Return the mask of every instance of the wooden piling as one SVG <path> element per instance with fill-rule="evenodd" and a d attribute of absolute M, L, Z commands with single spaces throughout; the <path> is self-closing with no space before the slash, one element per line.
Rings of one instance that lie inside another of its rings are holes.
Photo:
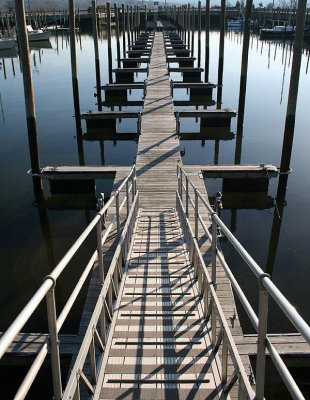
<path fill-rule="evenodd" d="M 126 25 L 125 10 L 125 6 L 123 2 L 122 5 L 122 39 L 123 55 L 124 59 L 126 56 Z"/>
<path fill-rule="evenodd" d="M 116 32 L 117 50 L 117 64 L 119 69 L 121 66 L 120 58 L 121 58 L 120 52 L 120 48 L 119 31 L 119 11 L 118 6 L 115 2 L 114 6 L 115 20 Z"/>
<path fill-rule="evenodd" d="M 194 56 L 194 52 L 195 36 L 195 7 L 192 7 L 192 32 L 191 49 L 191 54 L 193 58 Z"/>
<path fill-rule="evenodd" d="M 284 173 L 289 172 L 291 156 L 294 134 L 296 109 L 298 90 L 301 62 L 303 44 L 306 8 L 307 0 L 299 0 L 298 5 L 296 26 L 292 65 L 291 74 L 286 117 L 282 151 L 280 168 L 280 172 Z"/>
<path fill-rule="evenodd" d="M 210 0 L 206 0 L 206 6 L 205 25 L 205 82 L 209 82 L 209 73 L 210 45 Z"/>
<path fill-rule="evenodd" d="M 33 88 L 33 83 L 31 71 L 31 67 L 29 53 L 30 55 L 28 37 L 26 27 L 26 21 L 24 5 L 24 1 L 15 0 L 16 19 L 17 25 L 19 48 L 19 54 L 22 67 L 26 113 L 29 147 L 32 172 L 36 174 L 40 174 L 40 162 L 37 135 L 37 128 L 35 106 Z M 36 179 L 39 189 L 43 187 L 40 178 Z"/>
<path fill-rule="evenodd" d="M 6 14 L 6 24 L 9 38 L 10 36 L 11 38 L 10 27 L 10 23 L 8 14 Z"/>
<path fill-rule="evenodd" d="M 131 30 L 130 28 L 131 38 L 131 42 L 133 45 L 134 41 L 134 21 L 133 6 L 130 6 L 130 23 L 131 27 L 130 25 Z"/>
<path fill-rule="evenodd" d="M 127 4 L 126 12 L 127 16 L 127 43 L 128 49 L 129 49 L 131 41 L 130 40 L 130 18 L 129 9 L 129 5 Z"/>
<path fill-rule="evenodd" d="M 77 70 L 76 53 L 76 34 L 75 11 L 75 0 L 69 0 L 69 20 L 70 42 L 71 70 L 72 80 L 73 95 L 75 115 L 77 138 L 78 151 L 79 157 L 80 165 L 84 165 L 84 157 L 82 135 L 82 125 L 80 108 L 79 95 L 79 90 Z"/>
<path fill-rule="evenodd" d="M 98 105 L 98 109 L 100 112 L 99 105 L 101 109 L 101 101 L 102 103 L 101 94 L 101 86 L 100 65 L 99 49 L 98 42 L 98 30 L 97 19 L 96 4 L 96 0 L 92 0 L 92 16 L 93 34 L 94 44 L 95 60 L 96 82 L 96 89 Z"/>
<path fill-rule="evenodd" d="M 147 7 L 145 4 L 145 32 L 147 32 Z"/>
<path fill-rule="evenodd" d="M 242 57 L 241 65 L 240 86 L 239 94 L 238 115 L 238 120 L 237 125 L 243 125 L 245 104 L 246 92 L 247 79 L 248 61 L 248 55 L 250 38 L 252 9 L 253 5 L 253 0 L 247 0 L 246 4 L 245 15 L 245 20 L 243 40 Z"/>
<path fill-rule="evenodd" d="M 113 79 L 112 78 L 112 55 L 111 36 L 111 6 L 109 1 L 107 4 L 106 2 L 107 21 L 107 29 L 108 49 L 108 69 L 109 79 L 109 83 L 112 83 Z"/>
<path fill-rule="evenodd" d="M 202 66 L 201 65 L 201 1 L 198 1 L 198 67 Z"/>
<path fill-rule="evenodd" d="M 217 108 L 219 109 L 221 108 L 222 98 L 223 72 L 224 62 L 224 44 L 225 26 L 226 16 L 225 18 L 226 10 L 226 0 L 221 0 L 221 10 L 220 31 L 220 35 L 219 52 L 218 73 L 218 78 L 217 99 Z"/>
<path fill-rule="evenodd" d="M 188 39 L 188 49 L 190 49 L 190 42 L 191 26 L 191 21 L 190 23 L 191 17 L 190 9 L 190 5 L 188 2 L 188 6 L 187 23 Z"/>

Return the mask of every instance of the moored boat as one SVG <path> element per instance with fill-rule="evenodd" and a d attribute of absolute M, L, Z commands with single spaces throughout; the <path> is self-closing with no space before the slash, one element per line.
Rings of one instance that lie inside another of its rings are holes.
<path fill-rule="evenodd" d="M 29 42 L 40 41 L 48 40 L 50 39 L 51 33 L 50 31 L 44 31 L 40 29 L 35 30 L 30 26 L 32 25 L 27 25 L 27 29 L 28 37 Z M 10 35 L 13 37 L 18 40 L 18 35 L 16 35 L 16 28 L 15 26 L 12 30 L 11 28 Z"/>
<path fill-rule="evenodd" d="M 0 50 L 6 50 L 11 49 L 15 46 L 15 42 L 16 43 L 14 39 L 4 39 L 0 38 Z"/>
<path fill-rule="evenodd" d="M 235 19 L 232 19 L 227 21 L 227 26 L 230 28 L 240 28 L 244 26 L 244 22 L 245 22 L 244 18 L 239 18 Z"/>
<path fill-rule="evenodd" d="M 295 28 L 292 26 L 288 26 L 282 25 L 280 26 L 275 26 L 272 28 L 268 29 L 261 29 L 260 32 L 260 37 L 262 38 L 281 37 L 290 38 L 294 37 L 295 33 Z"/>

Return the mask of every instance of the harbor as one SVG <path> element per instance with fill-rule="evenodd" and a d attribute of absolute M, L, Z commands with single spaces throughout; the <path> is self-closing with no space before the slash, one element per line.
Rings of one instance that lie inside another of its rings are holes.
<path fill-rule="evenodd" d="M 308 381 L 304 377 L 309 368 L 309 308 L 306 283 L 309 276 L 306 245 L 307 231 L 307 95 L 310 84 L 308 72 L 309 52 L 302 29 L 296 30 L 296 41 L 263 41 L 257 33 L 231 31 L 225 28 L 225 7 L 223 3 L 219 28 L 214 30 L 200 22 L 205 21 L 200 2 L 197 10 L 184 7 L 168 7 L 156 13 L 144 7 L 144 20 L 140 8 L 106 4 L 106 29 L 101 29 L 96 14 L 96 2 L 92 4 L 92 31 L 77 29 L 78 19 L 73 0 L 69 1 L 70 30 L 50 33 L 49 46 L 39 45 L 23 53 L 24 41 L 14 53 L 1 53 L 1 124 L 3 156 L 2 182 L 7 188 L 2 199 L 1 218 L 5 231 L 1 252 L 3 261 L 1 337 L 0 343 L 2 386 L 5 398 L 25 398 L 52 398 L 197 398 L 308 398 Z M 297 98 L 298 78 L 299 87 L 296 123 L 288 123 Z M 23 89 L 27 108 L 28 131 L 24 111 Z M 25 67 L 29 53 L 29 70 Z"/>

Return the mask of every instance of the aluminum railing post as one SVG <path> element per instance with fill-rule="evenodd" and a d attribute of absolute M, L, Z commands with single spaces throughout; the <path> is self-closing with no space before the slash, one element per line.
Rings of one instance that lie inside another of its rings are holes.
<path fill-rule="evenodd" d="M 116 194 L 116 212 L 117 228 L 117 235 L 120 236 L 120 215 L 119 198 L 119 192 L 117 189 Z"/>
<path fill-rule="evenodd" d="M 52 374 L 53 380 L 53 384 L 54 400 L 61 400 L 62 396 L 62 389 L 61 372 L 60 363 L 59 344 L 57 328 L 57 317 L 56 313 L 55 296 L 55 279 L 53 286 L 46 295 L 47 309 L 48 326 L 49 332 L 49 341 L 51 357 Z"/>
<path fill-rule="evenodd" d="M 186 174 L 186 215 L 188 218 L 189 214 L 189 210 L 188 212 L 189 204 L 189 186 L 188 177 Z"/>
<path fill-rule="evenodd" d="M 101 218 L 100 218 L 96 225 L 97 235 L 97 246 L 98 260 L 99 272 L 99 276 L 101 284 L 103 284 L 104 280 L 104 268 L 103 259 L 102 240 L 102 222 Z"/>
<path fill-rule="evenodd" d="M 129 193 L 129 180 L 127 180 L 126 185 L 126 213 L 128 219 L 130 206 Z"/>
<path fill-rule="evenodd" d="M 259 312 L 258 319 L 259 323 L 258 330 L 257 356 L 256 367 L 256 395 L 258 400 L 264 400 L 265 375 L 265 364 L 266 358 L 265 354 L 266 348 L 267 323 L 268 313 L 268 291 L 264 287 L 260 281 L 265 277 L 269 277 L 269 274 L 262 274 L 259 280 Z"/>
<path fill-rule="evenodd" d="M 198 227 L 199 215 L 199 211 L 198 206 L 199 208 L 198 201 L 198 190 L 199 189 L 195 188 L 195 237 L 197 241 L 198 239 Z"/>
<path fill-rule="evenodd" d="M 132 174 L 132 201 L 134 201 L 135 195 L 135 173 L 133 169 Z"/>
<path fill-rule="evenodd" d="M 215 212 L 212 216 L 212 282 L 215 289 L 216 290 L 217 281 L 216 272 L 216 268 L 217 250 L 217 224 L 213 216 L 217 214 Z"/>
<path fill-rule="evenodd" d="M 180 196 L 182 203 L 183 201 L 183 173 L 182 168 L 179 169 L 180 173 Z"/>

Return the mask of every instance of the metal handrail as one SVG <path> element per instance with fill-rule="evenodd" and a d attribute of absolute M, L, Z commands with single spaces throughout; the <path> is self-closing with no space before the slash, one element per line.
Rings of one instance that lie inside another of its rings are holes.
<path fill-rule="evenodd" d="M 213 346 L 213 355 L 217 355 L 221 342 L 225 348 L 222 352 L 222 374 L 221 378 L 224 392 L 228 393 L 232 387 L 229 383 L 227 365 L 228 367 L 228 352 L 233 362 L 234 372 L 232 376 L 239 380 L 239 393 L 238 398 L 256 399 L 255 394 L 250 384 L 243 364 L 219 301 L 214 285 L 211 279 L 200 250 L 197 240 L 194 235 L 182 203 L 179 193 L 177 191 L 177 209 L 183 230 L 189 253 L 191 256 L 191 261 L 194 266 L 194 272 L 195 278 L 198 278 L 199 295 L 204 299 L 204 314 L 207 320 L 211 319 L 211 332 L 212 338 L 211 342 Z M 220 326 L 220 328 L 217 336 L 217 319 Z"/>
<path fill-rule="evenodd" d="M 188 217 L 188 205 L 190 204 L 194 210 L 195 214 L 195 238 L 198 238 L 198 223 L 200 222 L 206 235 L 210 241 L 212 248 L 212 281 L 216 288 L 216 260 L 218 259 L 223 267 L 238 297 L 250 320 L 258 334 L 257 364 L 256 383 L 256 393 L 258 399 L 263 399 L 264 389 L 265 359 L 265 351 L 267 349 L 276 367 L 289 391 L 294 399 L 305 399 L 281 358 L 267 336 L 268 295 L 270 294 L 280 308 L 295 327 L 308 343 L 310 343 L 310 328 L 309 326 L 271 280 L 268 274 L 266 274 L 244 248 L 218 216 L 216 210 L 212 208 L 190 179 L 182 167 L 179 164 L 177 168 L 178 186 L 178 192 L 182 201 L 184 189 L 186 200 L 186 214 Z M 217 234 L 218 226 L 232 244 L 238 253 L 243 259 L 257 278 L 259 283 L 259 316 L 257 316 L 232 273 L 217 245 Z M 212 235 L 199 212 L 198 198 L 207 210 L 212 224 Z M 195 197 L 195 201 L 192 200 L 189 191 L 189 185 L 193 189 Z M 186 183 L 182 183 L 185 177 Z"/>
<path fill-rule="evenodd" d="M 81 289 L 94 265 L 95 261 L 98 260 L 99 274 L 100 280 L 103 285 L 104 279 L 104 272 L 102 247 L 111 231 L 114 224 L 117 223 L 117 233 L 120 241 L 121 240 L 120 217 L 120 213 L 125 204 L 127 208 L 127 217 L 130 213 L 130 191 L 132 194 L 132 202 L 133 204 L 137 196 L 136 183 L 136 169 L 134 165 L 130 172 L 115 192 L 111 196 L 107 203 L 100 209 L 92 221 L 82 233 L 49 275 L 46 276 L 42 284 L 0 339 L 0 360 L 9 348 L 18 334 L 36 310 L 45 296 L 47 301 L 47 311 L 49 331 L 49 336 L 43 344 L 32 365 L 22 383 L 14 399 L 24 399 L 28 392 L 37 374 L 41 367 L 48 352 L 48 346 L 50 350 L 52 367 L 54 396 L 56 400 L 61 399 L 62 395 L 58 333 L 66 319 L 79 294 Z M 68 300 L 58 317 L 56 319 L 55 291 L 55 286 L 59 277 L 95 227 L 97 231 L 97 247 L 83 271 Z M 108 209 L 115 201 L 116 213 L 103 235 L 103 230 L 102 221 Z M 119 198 L 120 192 L 125 188 L 125 195 L 121 204 L 119 204 Z"/>

